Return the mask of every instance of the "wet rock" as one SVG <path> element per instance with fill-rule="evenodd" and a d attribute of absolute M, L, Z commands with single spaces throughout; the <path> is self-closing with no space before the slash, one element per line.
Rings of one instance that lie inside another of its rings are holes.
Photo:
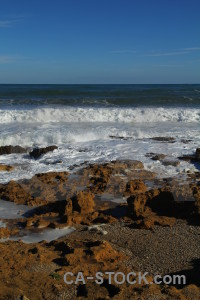
<path fill-rule="evenodd" d="M 184 155 L 180 157 L 178 157 L 178 159 L 183 160 L 190 162 L 199 162 L 200 160 L 200 148 L 197 148 L 195 154 L 191 155 Z"/>
<path fill-rule="evenodd" d="M 200 148 L 197 148 L 196 151 L 195 155 L 196 159 L 200 160 Z"/>
<path fill-rule="evenodd" d="M 181 161 L 175 160 L 163 160 L 162 163 L 164 166 L 172 166 L 176 167 L 179 166 L 180 162 Z"/>
<path fill-rule="evenodd" d="M 175 141 L 176 140 L 172 137 L 154 137 L 150 139 L 157 141 L 162 142 L 174 143 Z"/>
<path fill-rule="evenodd" d="M 193 140 L 189 139 L 181 139 L 181 142 L 185 144 L 187 144 L 191 142 Z"/>
<path fill-rule="evenodd" d="M 162 160 L 167 156 L 163 154 L 157 154 L 153 156 L 152 155 L 151 159 L 156 161 L 158 160 Z"/>
<path fill-rule="evenodd" d="M 0 171 L 6 171 L 10 172 L 11 171 L 15 168 L 14 167 L 9 165 L 4 165 L 0 164 Z"/>
<path fill-rule="evenodd" d="M 52 151 L 55 151 L 53 150 L 58 149 L 58 147 L 54 145 L 51 145 L 53 146 L 49 146 L 44 148 L 36 148 L 34 149 L 29 153 L 31 157 L 35 158 L 36 159 L 40 157 L 40 156 Z"/>
<path fill-rule="evenodd" d="M 5 155 L 15 153 L 26 153 L 27 151 L 26 149 L 20 146 L 14 146 L 8 145 L 10 146 L 1 146 L 0 149 L 0 155 Z"/>
<path fill-rule="evenodd" d="M 110 138 L 113 139 L 127 140 L 133 139 L 131 138 L 133 137 L 128 137 L 118 136 L 109 135 Z"/>

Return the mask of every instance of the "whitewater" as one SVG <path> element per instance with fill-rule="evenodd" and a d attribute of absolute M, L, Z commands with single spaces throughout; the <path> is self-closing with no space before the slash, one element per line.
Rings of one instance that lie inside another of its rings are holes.
<path fill-rule="evenodd" d="M 58 145 L 58 150 L 48 153 L 37 160 L 33 159 L 27 154 L 13 154 L 0 156 L 0 163 L 4 163 L 16 166 L 12 172 L 0 172 L 0 182 L 5 182 L 25 178 L 31 178 L 34 174 L 42 172 L 70 170 L 74 165 L 78 166 L 84 164 L 109 161 L 119 159 L 134 159 L 142 161 L 148 170 L 157 172 L 160 177 L 166 177 L 175 176 L 181 172 L 184 174 L 189 170 L 196 170 L 195 166 L 183 161 L 181 161 L 179 166 L 164 166 L 158 161 L 152 161 L 147 154 L 148 152 L 167 154 L 168 159 L 173 160 L 182 155 L 193 153 L 196 148 L 200 145 L 200 108 L 195 108 L 149 107 L 93 107 L 53 106 L 55 107 L 23 108 L 18 107 L 0 110 L 0 146 L 11 145 L 19 145 L 31 149 L 35 147 L 42 147 L 50 145 Z M 175 143 L 167 143 L 151 140 L 155 137 L 174 137 Z"/>

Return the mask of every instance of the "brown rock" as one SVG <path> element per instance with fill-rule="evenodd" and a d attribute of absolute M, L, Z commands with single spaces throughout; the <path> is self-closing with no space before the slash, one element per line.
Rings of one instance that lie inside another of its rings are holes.
<path fill-rule="evenodd" d="M 0 229 L 0 239 L 9 237 L 10 235 L 10 231 L 7 227 L 3 228 L 5 227 L 1 228 Z"/>
<path fill-rule="evenodd" d="M 149 211 L 149 209 L 146 204 L 148 200 L 158 195 L 159 194 L 159 190 L 152 190 L 145 193 L 135 194 L 131 195 L 127 200 L 128 206 L 128 214 L 134 218 L 143 217 L 144 212 L 148 209 Z"/>
<path fill-rule="evenodd" d="M 66 184 L 68 180 L 69 172 L 50 172 L 48 173 L 44 173 L 38 174 L 27 180 L 19 180 L 18 182 L 12 181 L 6 184 L 0 184 L 0 197 L 3 199 L 14 202 L 19 204 L 38 205 L 43 205 L 47 203 L 59 200 L 63 200 L 67 199 L 67 195 Z"/>
<path fill-rule="evenodd" d="M 17 203 L 18 204 L 26 204 L 31 201 L 33 200 L 33 199 L 30 194 L 26 192 L 24 188 L 18 183 L 12 180 L 7 184 L 1 184 L 0 187 L 0 197 L 4 200 L 5 200 Z"/>
<path fill-rule="evenodd" d="M 146 192 L 147 188 L 143 181 L 139 179 L 137 179 L 129 181 L 126 185 L 126 189 L 125 194 L 130 194 L 128 195 L 136 193 Z"/>
<path fill-rule="evenodd" d="M 73 209 L 73 211 L 76 211 L 82 214 L 87 213 L 93 212 L 94 210 L 94 195 L 89 192 L 81 191 L 82 192 L 77 192 L 75 196 L 71 198 Z"/>
<path fill-rule="evenodd" d="M 151 226 L 157 225 L 159 224 L 163 226 L 169 225 L 170 226 L 174 224 L 176 218 L 186 219 L 190 222 L 195 222 L 194 215 L 198 215 L 200 206 L 198 200 L 194 201 L 175 201 L 173 193 L 167 190 L 159 189 L 155 189 L 143 193 L 132 195 L 127 199 L 128 207 L 127 212 L 130 217 L 136 220 L 141 220 L 137 223 L 142 227 L 151 228 Z"/>
<path fill-rule="evenodd" d="M 171 217 L 160 216 L 154 215 L 153 214 L 151 215 L 146 217 L 142 220 L 137 221 L 137 226 L 138 224 L 139 228 L 147 229 L 151 229 L 156 225 L 164 226 L 168 226 L 170 227 L 174 225 L 176 221 L 176 219 Z"/>
<path fill-rule="evenodd" d="M 0 164 L 0 171 L 8 171 L 8 172 L 13 170 L 15 168 L 13 166 L 5 165 Z"/>

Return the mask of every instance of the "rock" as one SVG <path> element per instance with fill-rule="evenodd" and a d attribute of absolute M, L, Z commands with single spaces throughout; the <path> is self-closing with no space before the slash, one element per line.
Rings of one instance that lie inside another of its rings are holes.
<path fill-rule="evenodd" d="M 15 168 L 13 166 L 5 165 L 0 164 L 0 171 L 8 171 L 8 172 L 13 170 Z"/>
<path fill-rule="evenodd" d="M 119 260 L 125 259 L 125 255 L 113 249 L 111 245 L 106 241 L 90 240 L 92 241 L 77 241 L 73 243 L 75 245 L 67 245 L 63 243 L 63 245 L 58 248 L 62 247 L 64 256 L 66 261 L 66 264 L 74 268 L 74 273 L 76 273 L 75 269 L 76 270 L 81 269 L 82 265 L 85 266 L 85 262 L 87 257 L 89 257 L 91 263 L 89 264 L 94 264 L 94 268 L 97 263 L 101 263 L 102 269 L 113 265 Z M 58 247 L 57 245 L 56 248 Z"/>
<path fill-rule="evenodd" d="M 161 162 L 163 163 L 162 164 L 165 166 L 169 166 L 170 165 L 176 167 L 180 164 L 180 161 L 176 160 L 165 160 Z"/>
<path fill-rule="evenodd" d="M 29 153 L 31 157 L 34 157 L 36 159 L 40 157 L 40 156 L 52 151 L 56 149 L 58 149 L 58 147 L 54 145 L 51 146 L 50 146 L 43 148 L 36 148 L 34 149 Z"/>
<path fill-rule="evenodd" d="M 82 192 L 77 192 L 76 195 L 71 198 L 72 203 L 72 207 L 73 211 L 76 211 L 82 214 L 87 213 L 93 212 L 94 210 L 94 196 L 93 194 L 89 192 L 81 191 Z M 68 208 L 68 205 L 67 206 Z"/>
<path fill-rule="evenodd" d="M 191 142 L 193 140 L 189 139 L 181 139 L 181 142 L 185 144 L 187 144 Z"/>
<path fill-rule="evenodd" d="M 145 193 L 131 195 L 127 200 L 128 206 L 128 215 L 133 216 L 131 217 L 136 218 L 143 217 L 144 213 L 148 208 L 146 205 L 147 201 L 148 200 L 158 195 L 159 194 L 159 190 L 152 190 Z"/>
<path fill-rule="evenodd" d="M 165 158 L 167 156 L 163 154 L 157 154 L 153 156 L 152 155 L 151 159 L 156 161 L 157 160 L 161 160 Z"/>
<path fill-rule="evenodd" d="M 141 220 L 137 221 L 137 225 L 139 228 L 146 229 L 152 229 L 155 225 L 164 226 L 168 226 L 170 227 L 174 225 L 176 221 L 176 219 L 175 218 L 162 216 L 151 215 Z"/>
<path fill-rule="evenodd" d="M 187 161 L 192 162 L 199 162 L 200 160 L 200 148 L 197 148 L 195 154 L 191 155 L 184 155 L 180 157 L 178 157 L 178 159 Z"/>
<path fill-rule="evenodd" d="M 10 236 L 10 230 L 6 227 L 4 228 L 0 228 L 0 239 L 7 238 Z"/>
<path fill-rule="evenodd" d="M 196 151 L 195 155 L 196 159 L 200 160 L 200 148 L 197 148 Z"/>
<path fill-rule="evenodd" d="M 17 203 L 18 204 L 28 204 L 26 203 L 32 200 L 32 198 L 29 193 L 27 193 L 23 187 L 19 184 L 16 182 L 12 180 L 7 184 L 1 184 L 0 187 L 0 197 L 1 199 Z"/>
<path fill-rule="evenodd" d="M 154 137 L 150 139 L 161 142 L 165 142 L 174 143 L 175 141 L 176 140 L 172 137 Z"/>
<path fill-rule="evenodd" d="M 128 207 L 127 212 L 129 216 L 135 220 L 139 220 L 139 224 L 144 228 L 145 226 L 150 228 L 152 226 L 159 224 L 164 226 L 167 225 L 171 226 L 175 221 L 176 218 L 186 219 L 186 220 L 194 222 L 194 218 L 195 214 L 198 215 L 198 200 L 194 201 L 175 201 L 173 193 L 167 190 L 161 189 L 155 189 L 143 193 L 132 195 L 127 199 Z"/>
<path fill-rule="evenodd" d="M 145 192 L 147 189 L 147 188 L 143 181 L 139 179 L 137 179 L 129 181 L 126 185 L 126 189 L 125 194 L 131 195 L 130 194 Z"/>
<path fill-rule="evenodd" d="M 106 235 L 108 232 L 105 230 L 103 230 L 102 226 L 106 224 L 102 224 L 100 225 L 94 225 L 88 226 L 87 230 L 90 232 L 98 233 L 99 234 Z"/>
<path fill-rule="evenodd" d="M 186 155 L 178 157 L 178 159 L 190 162 L 193 161 L 195 161 L 195 156 L 193 155 Z"/>
<path fill-rule="evenodd" d="M 8 145 L 10 146 L 1 146 L 0 149 L 0 155 L 5 155 L 15 153 L 26 153 L 27 151 L 26 149 L 20 146 L 14 146 Z"/>
<path fill-rule="evenodd" d="M 113 139 L 127 140 L 133 139 L 131 138 L 133 137 L 128 137 L 118 136 L 109 135 L 110 138 Z"/>
<path fill-rule="evenodd" d="M 67 198 L 66 184 L 68 180 L 69 172 L 49 172 L 45 173 L 37 174 L 30 179 L 26 180 L 20 180 L 17 182 L 13 181 L 13 180 L 6 184 L 0 184 L 0 198 L 5 200 L 14 202 L 18 204 L 37 205 L 43 205 L 49 202 L 61 200 L 66 200 Z"/>

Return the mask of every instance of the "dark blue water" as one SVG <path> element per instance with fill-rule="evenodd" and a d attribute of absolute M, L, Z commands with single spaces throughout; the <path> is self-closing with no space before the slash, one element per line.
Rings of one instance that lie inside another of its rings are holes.
<path fill-rule="evenodd" d="M 200 84 L 184 85 L 145 85 L 140 85 L 0 85 L 0 107 L 9 107 L 25 105 L 41 106 L 43 105 L 47 106 L 58 105 L 81 106 L 126 106 L 130 107 L 147 106 L 176 107 L 180 106 L 191 107 L 200 107 Z"/>

